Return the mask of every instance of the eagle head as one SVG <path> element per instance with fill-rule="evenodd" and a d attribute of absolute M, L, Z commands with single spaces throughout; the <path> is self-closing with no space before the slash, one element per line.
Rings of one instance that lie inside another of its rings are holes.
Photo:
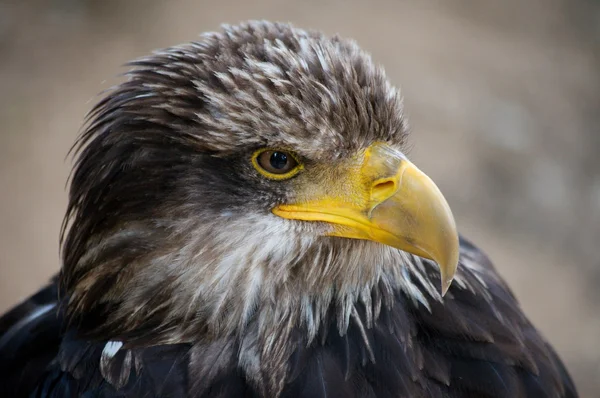
<path fill-rule="evenodd" d="M 200 41 L 160 51 L 131 63 L 126 81 L 113 88 L 91 112 L 87 126 L 75 148 L 78 155 L 71 181 L 70 200 L 64 227 L 62 284 L 68 317 L 87 336 L 127 340 L 130 344 L 187 342 L 255 331 L 257 336 L 273 336 L 263 331 L 277 326 L 279 331 L 302 325 L 309 336 L 315 336 L 325 317 L 332 315 L 343 333 L 357 301 L 365 305 L 367 321 L 375 316 L 393 290 L 404 283 L 416 256 L 438 263 L 444 292 L 450 284 L 458 261 L 458 237 L 450 208 L 433 182 L 407 159 L 403 151 L 407 133 L 400 92 L 389 83 L 383 71 L 352 41 L 297 29 L 287 24 L 252 22 L 204 35 Z"/>

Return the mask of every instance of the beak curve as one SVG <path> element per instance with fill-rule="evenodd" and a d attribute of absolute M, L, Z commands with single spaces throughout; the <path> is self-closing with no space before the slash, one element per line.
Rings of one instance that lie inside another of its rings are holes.
<path fill-rule="evenodd" d="M 342 190 L 337 183 L 331 192 L 293 204 L 283 204 L 273 208 L 273 213 L 283 218 L 307 221 L 317 221 L 329 223 L 333 229 L 326 235 L 375 241 L 435 261 L 440 269 L 442 295 L 446 293 L 453 279 L 458 264 L 459 250 L 458 234 L 453 216 L 448 204 L 440 191 L 431 179 L 410 162 L 398 151 L 381 142 L 372 145 L 365 151 L 356 168 L 349 168 L 349 173 L 359 173 L 349 177 Z"/>

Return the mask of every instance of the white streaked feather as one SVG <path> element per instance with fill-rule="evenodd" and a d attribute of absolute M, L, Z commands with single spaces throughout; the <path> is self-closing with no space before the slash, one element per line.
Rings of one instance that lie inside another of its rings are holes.
<path fill-rule="evenodd" d="M 108 341 L 105 345 L 101 355 L 101 361 L 108 361 L 114 357 L 122 347 L 123 343 L 119 341 Z"/>

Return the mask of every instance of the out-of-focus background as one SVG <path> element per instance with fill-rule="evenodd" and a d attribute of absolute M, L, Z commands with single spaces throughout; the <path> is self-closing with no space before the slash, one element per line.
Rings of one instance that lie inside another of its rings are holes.
<path fill-rule="evenodd" d="M 411 158 L 437 182 L 452 205 L 461 231 L 486 250 L 520 299 L 525 310 L 566 361 L 583 397 L 600 397 L 600 87 L 600 2 L 591 0 L 415 0 L 363 1 L 343 0 L 215 1 L 199 0 L 0 0 L 0 313 L 33 292 L 59 269 L 58 234 L 66 203 L 65 183 L 72 163 L 65 157 L 87 112 L 98 98 L 96 94 L 114 84 L 124 62 L 159 48 L 197 39 L 198 33 L 248 19 L 267 19 L 293 22 L 298 26 L 354 38 L 386 69 L 392 81 L 403 88 L 413 130 Z"/>

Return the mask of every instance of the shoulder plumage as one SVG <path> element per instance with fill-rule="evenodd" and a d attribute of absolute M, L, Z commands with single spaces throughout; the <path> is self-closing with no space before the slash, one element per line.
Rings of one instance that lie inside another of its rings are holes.
<path fill-rule="evenodd" d="M 56 279 L 53 279 L 50 284 L 31 297 L 21 303 L 0 318 L 0 396 L 13 397 L 27 396 L 30 389 L 42 375 L 47 365 L 52 361 L 58 350 L 58 346 L 60 342 L 62 325 L 57 313 L 58 291 Z"/>
<path fill-rule="evenodd" d="M 291 362 L 290 383 L 283 395 L 293 397 L 431 397 L 548 398 L 577 398 L 576 389 L 564 366 L 552 348 L 523 314 L 515 297 L 497 273 L 487 256 L 464 238 L 461 242 L 460 283 L 454 284 L 443 300 L 429 300 L 429 307 L 413 300 L 404 293 L 396 292 L 393 305 L 384 307 L 372 326 L 366 327 L 359 321 L 365 317 L 357 307 L 358 317 L 352 320 L 346 334 L 340 336 L 334 328 L 321 336 L 327 337 L 306 347 L 299 343 Z"/>
<path fill-rule="evenodd" d="M 433 302 L 429 311 L 422 308 L 414 313 L 417 326 L 420 345 L 433 355 L 437 366 L 446 369 L 450 391 L 458 396 L 521 397 L 577 397 L 576 389 L 565 368 L 552 348 L 524 315 L 516 298 L 502 279 L 487 256 L 467 240 L 461 238 L 461 255 L 458 274 L 459 283 L 454 284 L 442 302 Z"/>

